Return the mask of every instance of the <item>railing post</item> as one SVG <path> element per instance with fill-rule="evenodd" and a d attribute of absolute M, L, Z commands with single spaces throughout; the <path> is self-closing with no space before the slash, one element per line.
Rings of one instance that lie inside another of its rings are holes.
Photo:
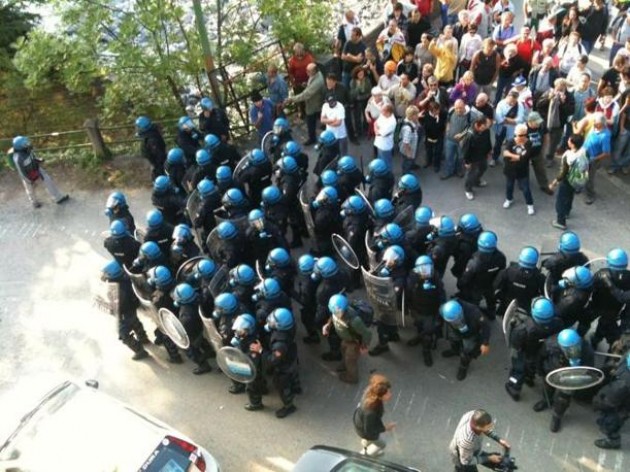
<path fill-rule="evenodd" d="M 107 147 L 104 141 L 100 130 L 98 124 L 98 119 L 87 119 L 84 123 L 84 127 L 86 130 L 87 135 L 92 145 L 95 155 L 99 159 L 106 159 L 110 157 L 111 153 Z"/>

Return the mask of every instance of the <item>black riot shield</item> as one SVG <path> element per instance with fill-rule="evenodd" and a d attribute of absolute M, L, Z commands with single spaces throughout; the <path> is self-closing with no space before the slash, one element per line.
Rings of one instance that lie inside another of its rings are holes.
<path fill-rule="evenodd" d="M 342 262 L 347 265 L 350 269 L 355 270 L 359 270 L 360 264 L 358 257 L 353 249 L 349 243 L 341 236 L 337 234 L 332 234 L 331 238 L 333 246 L 338 255 Z"/>
<path fill-rule="evenodd" d="M 369 213 L 372 218 L 375 214 L 374 209 L 371 203 L 367 197 L 361 190 L 357 189 L 355 189 L 355 194 L 361 198 L 362 198 L 368 209 Z"/>
<path fill-rule="evenodd" d="M 415 211 L 412 205 L 408 205 L 397 214 L 393 221 L 395 223 L 399 225 L 404 232 L 406 232 L 413 228 L 415 221 L 414 215 Z"/>
<path fill-rule="evenodd" d="M 397 309 L 397 298 L 393 282 L 391 278 L 379 277 L 370 273 L 369 271 L 362 267 L 362 272 L 368 298 L 374 310 L 374 319 L 386 325 L 394 326 L 395 325 L 404 325 L 404 314 Z"/>
<path fill-rule="evenodd" d="M 175 314 L 166 308 L 159 308 L 158 314 L 163 332 L 181 349 L 188 349 L 190 345 L 190 340 L 183 325 Z"/>
<path fill-rule="evenodd" d="M 204 330 L 204 336 L 211 345 L 217 353 L 224 345 L 224 341 L 217 328 L 214 319 L 212 318 L 212 314 L 205 313 L 201 305 L 199 308 L 199 314 L 203 324 Z"/>
<path fill-rule="evenodd" d="M 503 323 L 502 327 L 506 344 L 509 348 L 510 344 L 510 338 L 512 329 L 516 320 L 519 315 L 520 310 L 516 298 L 510 303 L 505 311 L 503 319 Z"/>
<path fill-rule="evenodd" d="M 372 237 L 370 233 L 366 231 L 365 236 L 365 246 L 370 270 L 376 269 L 379 264 L 377 259 L 377 255 L 376 251 L 372 250 L 370 246 L 371 239 Z"/>
<path fill-rule="evenodd" d="M 299 197 L 300 205 L 303 213 L 305 222 L 309 236 L 313 241 L 315 238 L 315 226 L 313 218 L 311 212 L 310 205 L 306 197 L 305 187 L 300 190 Z"/>
<path fill-rule="evenodd" d="M 198 256 L 191 258 L 186 261 L 182 264 L 178 270 L 175 278 L 177 283 L 183 283 L 188 281 L 194 270 L 197 263 L 201 260 L 205 258 L 205 256 Z"/>
<path fill-rule="evenodd" d="M 225 266 L 221 266 L 216 272 L 212 278 L 209 284 L 208 288 L 213 297 L 215 297 L 221 293 L 227 291 L 229 284 L 229 269 Z"/>
<path fill-rule="evenodd" d="M 250 383 L 256 378 L 256 369 L 254 364 L 250 357 L 238 349 L 231 347 L 222 347 L 217 353 L 216 359 L 219 367 L 223 373 L 231 379 L 241 383 Z"/>
<path fill-rule="evenodd" d="M 199 193 L 197 189 L 194 189 L 188 197 L 186 205 L 186 216 L 190 223 L 190 227 L 192 231 L 198 246 L 202 247 L 203 243 L 201 233 L 199 228 L 195 227 L 193 223 L 196 219 L 200 208 L 202 204 L 202 200 Z"/>
<path fill-rule="evenodd" d="M 572 391 L 589 389 L 602 383 L 605 377 L 604 373 L 599 369 L 587 366 L 580 366 L 578 367 L 570 367 L 560 368 L 548 373 L 545 379 L 548 384 L 555 388 L 566 391 Z"/>

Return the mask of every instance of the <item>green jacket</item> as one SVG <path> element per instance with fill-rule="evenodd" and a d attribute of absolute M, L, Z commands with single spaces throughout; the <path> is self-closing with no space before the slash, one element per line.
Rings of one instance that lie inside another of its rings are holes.
<path fill-rule="evenodd" d="M 320 70 L 314 77 L 309 77 L 306 87 L 302 92 L 291 98 L 295 102 L 305 102 L 305 111 L 308 116 L 316 113 L 320 114 L 324 99 L 325 85 L 324 78 Z"/>
<path fill-rule="evenodd" d="M 349 313 L 341 319 L 332 315 L 332 320 L 336 332 L 341 339 L 347 341 L 353 341 L 358 342 L 364 345 L 370 345 L 372 334 L 368 327 L 366 327 L 361 318 L 357 314 Z"/>

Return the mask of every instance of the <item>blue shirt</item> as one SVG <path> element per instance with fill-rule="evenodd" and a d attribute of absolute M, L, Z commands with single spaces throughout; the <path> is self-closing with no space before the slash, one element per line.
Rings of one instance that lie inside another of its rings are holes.
<path fill-rule="evenodd" d="M 274 106 L 270 100 L 266 98 L 263 98 L 261 106 L 259 109 L 254 103 L 250 108 L 249 113 L 250 122 L 253 124 L 258 121 L 258 113 L 262 112 L 263 117 L 257 129 L 260 139 L 268 132 L 272 130 L 274 119 Z"/>
<path fill-rule="evenodd" d="M 284 102 L 288 97 L 288 87 L 283 77 L 278 74 L 272 84 L 267 80 L 269 99 L 275 105 Z"/>
<path fill-rule="evenodd" d="M 586 151 L 589 161 L 593 161 L 594 158 L 603 153 L 611 153 L 611 133 L 609 129 L 605 128 L 599 131 L 593 128 L 587 136 L 583 145 Z"/>

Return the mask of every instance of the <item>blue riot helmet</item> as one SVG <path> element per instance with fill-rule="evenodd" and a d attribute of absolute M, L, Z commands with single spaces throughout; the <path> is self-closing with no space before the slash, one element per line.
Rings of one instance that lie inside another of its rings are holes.
<path fill-rule="evenodd" d="M 178 121 L 178 128 L 183 131 L 189 131 L 194 130 L 195 126 L 191 118 L 187 116 L 182 116 Z"/>
<path fill-rule="evenodd" d="M 623 270 L 627 268 L 628 262 L 628 258 L 627 254 L 622 248 L 617 248 L 612 250 L 607 254 L 606 259 L 608 267 L 613 270 Z"/>
<path fill-rule="evenodd" d="M 389 171 L 387 164 L 383 159 L 377 158 L 372 160 L 368 166 L 370 176 L 374 176 L 379 177 L 387 175 Z"/>
<path fill-rule="evenodd" d="M 22 136 L 17 136 L 13 138 L 12 142 L 12 146 L 15 151 L 23 151 L 28 149 L 31 148 L 31 143 L 28 137 Z"/>
<path fill-rule="evenodd" d="M 374 209 L 376 219 L 387 219 L 393 217 L 395 213 L 395 208 L 391 201 L 387 199 L 380 199 L 375 202 Z"/>
<path fill-rule="evenodd" d="M 347 155 L 340 158 L 337 163 L 337 174 L 345 174 L 350 173 L 357 169 L 357 167 L 353 157 Z"/>
<path fill-rule="evenodd" d="M 114 220 L 110 225 L 110 230 L 109 232 L 111 237 L 115 239 L 119 239 L 123 237 L 128 233 L 127 228 L 125 224 L 122 220 Z"/>
<path fill-rule="evenodd" d="M 327 256 L 320 258 L 316 260 L 315 266 L 311 275 L 312 279 L 317 281 L 320 277 L 325 278 L 329 278 L 337 274 L 339 270 L 337 263 L 331 258 Z"/>
<path fill-rule="evenodd" d="M 291 262 L 291 258 L 287 250 L 283 248 L 279 247 L 271 250 L 266 260 L 265 270 L 270 270 L 277 267 L 281 268 L 289 266 Z"/>
<path fill-rule="evenodd" d="M 167 155 L 167 162 L 172 165 L 177 164 L 184 164 L 184 153 L 182 149 L 178 147 L 177 147 L 170 149 Z"/>
<path fill-rule="evenodd" d="M 246 264 L 240 264 L 235 267 L 229 271 L 229 284 L 231 287 L 242 286 L 253 286 L 256 280 L 256 274 L 250 266 Z"/>
<path fill-rule="evenodd" d="M 484 231 L 478 236 L 477 243 L 479 251 L 486 253 L 490 253 L 495 251 L 497 247 L 497 237 L 495 233 L 491 231 Z"/>
<path fill-rule="evenodd" d="M 465 320 L 462 305 L 458 301 L 454 300 L 450 300 L 440 306 L 440 314 L 445 321 L 455 329 L 463 333 L 468 332 L 468 327 Z"/>
<path fill-rule="evenodd" d="M 554 318 L 555 314 L 555 310 L 552 301 L 547 298 L 543 297 L 537 297 L 532 300 L 531 306 L 531 313 L 532 317 L 536 323 L 541 324 L 547 324 Z"/>
<path fill-rule="evenodd" d="M 475 233 L 481 229 L 481 224 L 476 215 L 472 213 L 466 213 L 459 218 L 458 228 L 465 233 Z"/>
<path fill-rule="evenodd" d="M 298 270 L 303 274 L 312 274 L 315 264 L 315 259 L 312 255 L 308 254 L 303 254 L 298 260 Z"/>
<path fill-rule="evenodd" d="M 568 286 L 574 286 L 579 289 L 585 290 L 591 288 L 593 284 L 593 276 L 591 272 L 587 267 L 581 266 L 577 266 L 565 270 L 562 274 L 562 278 L 558 284 L 561 289 L 565 289 Z"/>
<path fill-rule="evenodd" d="M 155 287 L 159 289 L 168 289 L 174 281 L 171 271 L 166 266 L 159 265 L 149 270 L 148 273 L 147 281 L 150 285 Z"/>
<path fill-rule="evenodd" d="M 323 187 L 330 186 L 335 187 L 338 183 L 338 176 L 336 172 L 332 170 L 328 169 L 322 172 L 320 176 L 320 180 Z"/>
<path fill-rule="evenodd" d="M 153 189 L 155 193 L 160 194 L 166 193 L 171 187 L 171 183 L 169 177 L 162 175 L 157 177 L 154 181 L 153 185 Z"/>
<path fill-rule="evenodd" d="M 265 328 L 266 331 L 270 331 L 274 329 L 281 331 L 286 331 L 291 329 L 294 325 L 294 318 L 292 313 L 289 309 L 285 308 L 277 308 L 270 313 L 267 318 Z"/>
<path fill-rule="evenodd" d="M 405 193 L 418 191 L 420 188 L 420 184 L 419 180 L 415 175 L 411 174 L 404 174 L 399 180 L 398 184 L 398 188 L 401 192 Z"/>
<path fill-rule="evenodd" d="M 203 178 L 197 185 L 197 189 L 199 193 L 202 198 L 206 198 L 213 194 L 217 192 L 217 189 L 213 181 L 207 178 Z"/>
<path fill-rule="evenodd" d="M 153 229 L 161 227 L 164 221 L 162 211 L 154 209 L 147 212 L 146 217 L 146 222 L 149 229 Z"/>
<path fill-rule="evenodd" d="M 211 162 L 211 157 L 209 153 L 204 149 L 200 149 L 196 151 L 195 156 L 196 163 L 200 166 L 205 166 L 210 164 Z"/>
<path fill-rule="evenodd" d="M 232 222 L 228 221 L 222 221 L 217 227 L 217 232 L 220 239 L 225 240 L 235 239 L 238 234 L 238 230 Z"/>
<path fill-rule="evenodd" d="M 215 297 L 214 302 L 214 310 L 211 316 L 215 319 L 219 319 L 224 316 L 231 317 L 235 316 L 238 310 L 239 305 L 236 296 L 229 292 L 225 292 L 220 294 Z"/>
<path fill-rule="evenodd" d="M 367 206 L 362 198 L 356 195 L 352 195 L 345 200 L 341 207 L 342 209 L 341 214 L 342 218 L 348 215 L 361 214 L 365 213 L 367 210 Z"/>
<path fill-rule="evenodd" d="M 121 191 L 116 191 L 111 193 L 108 197 L 106 201 L 106 207 L 105 214 L 108 216 L 112 216 L 116 210 L 122 208 L 127 207 L 127 203 L 125 195 Z"/>
<path fill-rule="evenodd" d="M 232 329 L 234 336 L 230 343 L 234 347 L 239 347 L 242 339 L 246 338 L 255 334 L 256 328 L 256 321 L 254 317 L 250 314 L 245 313 L 240 315 L 236 317 L 232 325 Z"/>
<path fill-rule="evenodd" d="M 104 281 L 110 281 L 115 280 L 123 276 L 124 273 L 121 264 L 115 260 L 111 260 L 101 268 L 101 279 Z"/>
<path fill-rule="evenodd" d="M 284 145 L 283 150 L 283 156 L 289 156 L 294 157 L 298 155 L 301 151 L 301 146 L 295 141 L 289 141 Z"/>
<path fill-rule="evenodd" d="M 279 135 L 289 130 L 289 123 L 287 119 L 285 118 L 280 117 L 275 120 L 273 124 L 273 132 L 275 135 Z"/>
<path fill-rule="evenodd" d="M 346 296 L 342 294 L 336 294 L 331 296 L 328 303 L 328 309 L 331 314 L 336 317 L 339 318 L 343 316 L 348 308 L 349 304 Z"/>
<path fill-rule="evenodd" d="M 215 176 L 218 183 L 223 184 L 229 183 L 232 182 L 232 171 L 229 166 L 219 166 L 216 171 Z"/>
<path fill-rule="evenodd" d="M 264 218 L 264 214 L 262 210 L 257 208 L 250 211 L 248 215 L 248 221 L 252 226 L 258 230 L 263 230 L 265 221 Z"/>
<path fill-rule="evenodd" d="M 280 189 L 276 186 L 272 185 L 264 188 L 261 195 L 263 206 L 268 206 L 273 205 L 281 201 L 282 195 Z"/>
<path fill-rule="evenodd" d="M 332 131 L 328 130 L 324 130 L 320 135 L 318 139 L 319 142 L 322 146 L 327 147 L 331 147 L 336 143 L 337 139 Z"/>
<path fill-rule="evenodd" d="M 455 226 L 453 220 L 448 216 L 442 216 L 439 221 L 438 234 L 439 237 L 444 237 L 451 236 L 455 234 Z"/>
<path fill-rule="evenodd" d="M 274 278 L 264 278 L 255 288 L 255 292 L 252 296 L 252 301 L 257 302 L 261 300 L 271 300 L 276 298 L 280 296 L 282 290 L 278 281 Z"/>
<path fill-rule="evenodd" d="M 531 246 L 525 246 L 520 253 L 518 262 L 520 267 L 528 269 L 532 269 L 535 268 L 538 262 L 539 254 L 537 249 Z"/>
<path fill-rule="evenodd" d="M 251 151 L 248 156 L 248 161 L 251 165 L 256 166 L 260 166 L 264 164 L 268 161 L 267 158 L 262 150 L 258 148 L 256 148 Z"/>
<path fill-rule="evenodd" d="M 162 254 L 160 249 L 158 245 L 153 241 L 149 241 L 144 243 L 140 246 L 139 253 L 140 256 L 147 259 L 147 260 L 152 261 L 157 260 Z"/>
<path fill-rule="evenodd" d="M 199 261 L 196 265 L 194 269 L 194 278 L 199 279 L 210 280 L 215 274 L 217 270 L 216 263 L 212 259 L 208 258 L 204 258 Z"/>
<path fill-rule="evenodd" d="M 414 264 L 414 268 L 413 270 L 416 274 L 420 275 L 422 279 L 432 279 L 434 272 L 434 263 L 430 256 L 422 255 L 417 258 Z"/>
<path fill-rule="evenodd" d="M 297 163 L 293 157 L 289 156 L 285 156 L 280 159 L 277 163 L 278 168 L 285 174 L 293 174 L 298 171 L 298 167 Z"/>
<path fill-rule="evenodd" d="M 416 209 L 414 214 L 414 218 L 416 222 L 419 226 L 426 226 L 430 224 L 430 221 L 433 216 L 433 212 L 431 208 L 427 206 L 421 206 Z"/>
<path fill-rule="evenodd" d="M 394 244 L 401 244 L 404 239 L 404 233 L 402 229 L 398 224 L 394 223 L 388 223 L 377 235 L 377 245 L 380 249 L 384 249 L 388 246 Z"/>
<path fill-rule="evenodd" d="M 145 116 L 141 116 L 136 119 L 135 124 L 138 134 L 141 134 L 146 132 L 152 127 L 152 123 L 150 119 Z"/>
<path fill-rule="evenodd" d="M 187 283 L 179 283 L 172 292 L 171 295 L 175 305 L 178 307 L 182 305 L 186 305 L 194 303 L 197 299 L 197 294 L 193 287 Z"/>
<path fill-rule="evenodd" d="M 209 111 L 213 110 L 214 106 L 214 103 L 212 99 L 207 97 L 201 98 L 200 105 L 202 109 L 202 110 Z"/>
<path fill-rule="evenodd" d="M 220 144 L 220 138 L 214 134 L 208 134 L 204 139 L 204 147 L 209 151 L 214 151 Z"/>
<path fill-rule="evenodd" d="M 222 198 L 222 203 L 224 207 L 229 208 L 236 208 L 241 207 L 246 204 L 246 200 L 241 190 L 237 188 L 230 188 L 225 193 Z"/>
<path fill-rule="evenodd" d="M 564 231 L 560 237 L 558 249 L 563 253 L 572 254 L 576 253 L 580 251 L 581 245 L 580 240 L 577 234 L 571 231 Z"/>
<path fill-rule="evenodd" d="M 569 361 L 571 367 L 581 366 L 581 354 L 582 340 L 578 333 L 573 329 L 564 329 L 557 335 L 557 341 L 563 353 Z"/>
<path fill-rule="evenodd" d="M 402 247 L 397 245 L 393 245 L 388 247 L 384 251 L 382 259 L 384 266 L 381 270 L 378 275 L 382 277 L 389 277 L 391 274 L 391 270 L 403 264 L 405 257 L 405 253 Z"/>
<path fill-rule="evenodd" d="M 179 224 L 173 229 L 172 237 L 176 244 L 180 244 L 192 240 L 193 236 L 189 226 L 185 224 Z"/>
<path fill-rule="evenodd" d="M 334 187 L 330 186 L 326 186 L 318 193 L 313 203 L 313 208 L 318 208 L 319 206 L 331 203 L 336 203 L 338 200 L 338 195 L 337 191 Z"/>

